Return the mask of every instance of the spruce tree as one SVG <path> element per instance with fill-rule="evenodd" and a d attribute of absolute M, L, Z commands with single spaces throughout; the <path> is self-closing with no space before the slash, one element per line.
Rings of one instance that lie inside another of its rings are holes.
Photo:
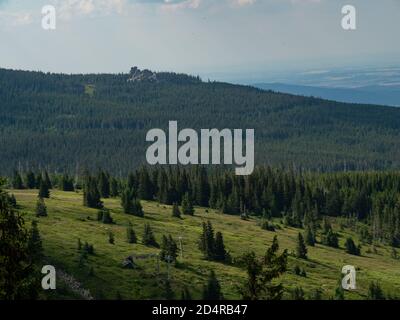
<path fill-rule="evenodd" d="M 108 234 L 108 242 L 111 244 L 115 244 L 115 242 L 114 233 L 111 231 L 109 231 Z"/>
<path fill-rule="evenodd" d="M 83 199 L 84 205 L 91 208 L 95 208 L 99 209 L 103 208 L 103 203 L 101 200 L 100 194 L 97 185 L 96 181 L 93 177 L 87 176 L 85 180 L 83 191 Z"/>
<path fill-rule="evenodd" d="M 100 193 L 100 196 L 104 198 L 109 198 L 110 194 L 110 186 L 109 177 L 104 171 L 100 171 L 99 175 L 98 176 L 98 189 Z"/>
<path fill-rule="evenodd" d="M 306 244 L 310 246 L 315 246 L 316 241 L 314 233 L 311 228 L 312 227 L 308 226 L 306 227 L 305 240 Z"/>
<path fill-rule="evenodd" d="M 142 240 L 142 243 L 147 246 L 159 247 L 158 243 L 157 243 L 154 235 L 150 225 L 146 223 L 144 226 L 144 232 Z"/>
<path fill-rule="evenodd" d="M 47 216 L 47 208 L 46 206 L 43 198 L 39 197 L 37 201 L 36 206 L 35 213 L 37 217 L 43 217 Z"/>
<path fill-rule="evenodd" d="M 32 171 L 28 171 L 26 174 L 25 183 L 26 181 L 26 188 L 29 189 L 34 189 L 36 185 L 35 176 L 33 172 Z"/>
<path fill-rule="evenodd" d="M 367 295 L 369 300 L 385 300 L 385 296 L 381 287 L 379 283 L 377 282 L 371 282 L 368 289 L 368 295 Z"/>
<path fill-rule="evenodd" d="M 193 204 L 190 198 L 189 193 L 185 193 L 182 200 L 182 210 L 183 214 L 188 215 L 194 215 L 194 211 Z"/>
<path fill-rule="evenodd" d="M 175 203 L 173 204 L 172 213 L 172 217 L 179 218 L 181 218 L 181 213 L 179 207 L 177 203 Z"/>
<path fill-rule="evenodd" d="M 126 230 L 127 238 L 128 243 L 137 243 L 137 237 L 135 232 L 132 227 L 132 225 L 129 221 L 129 224 Z"/>
<path fill-rule="evenodd" d="M 177 255 L 178 248 L 176 243 L 173 239 L 171 235 L 167 236 L 163 235 L 161 247 L 160 258 L 163 261 L 171 263 L 176 261 L 178 254 Z"/>
<path fill-rule="evenodd" d="M 117 179 L 116 180 L 113 176 L 110 181 L 110 196 L 113 197 L 117 197 L 119 194 L 119 185 Z"/>
<path fill-rule="evenodd" d="M 50 192 L 47 184 L 42 180 L 40 183 L 39 192 L 39 197 L 42 198 L 49 198 L 50 196 Z"/>
<path fill-rule="evenodd" d="M 172 289 L 170 281 L 167 278 L 164 283 L 164 298 L 167 300 L 173 300 L 175 297 L 175 295 Z"/>
<path fill-rule="evenodd" d="M 306 245 L 304 241 L 304 239 L 301 233 L 298 233 L 298 236 L 296 248 L 296 256 L 299 258 L 303 259 L 307 259 L 307 249 Z"/>
<path fill-rule="evenodd" d="M 221 232 L 216 232 L 215 239 L 214 254 L 214 258 L 216 261 L 220 261 L 222 262 L 226 260 L 226 252 L 224 243 L 223 238 L 223 236 Z"/>
<path fill-rule="evenodd" d="M 190 292 L 186 286 L 182 289 L 181 296 L 181 300 L 187 301 L 192 300 L 192 297 Z"/>
<path fill-rule="evenodd" d="M 247 273 L 247 280 L 238 289 L 239 292 L 244 300 L 281 300 L 283 293 L 283 288 L 282 284 L 272 283 L 273 280 L 281 276 L 287 269 L 287 250 L 284 250 L 282 254 L 278 255 L 279 246 L 277 238 L 275 235 L 272 245 L 268 249 L 263 259 L 258 259 L 253 251 L 245 254 L 238 260 L 238 264 L 243 266 Z"/>
<path fill-rule="evenodd" d="M 12 185 L 13 189 L 23 189 L 24 187 L 23 182 L 21 176 L 18 171 L 15 170 L 13 176 L 12 181 Z"/>
<path fill-rule="evenodd" d="M 28 243 L 28 250 L 30 253 L 31 259 L 33 263 L 37 263 L 40 262 L 43 256 L 43 250 L 42 243 L 39 231 L 37 225 L 37 221 L 33 219 L 32 223 L 31 228 L 29 232 Z"/>
<path fill-rule="evenodd" d="M 37 299 L 39 290 L 37 274 L 40 274 L 34 267 L 31 262 L 32 258 L 28 246 L 28 233 L 25 227 L 23 218 L 12 208 L 8 205 L 8 195 L 1 190 L 2 182 L 0 178 L 0 255 L 1 259 L 0 276 L 0 300 L 14 300 Z"/>
<path fill-rule="evenodd" d="M 352 238 L 350 237 L 346 239 L 345 246 L 346 251 L 348 254 L 357 255 L 357 256 L 360 255 L 360 248 L 356 246 Z"/>
<path fill-rule="evenodd" d="M 203 291 L 202 296 L 203 300 L 223 300 L 223 296 L 221 291 L 221 287 L 217 278 L 216 279 L 215 271 L 211 270 L 208 277 L 207 284 L 203 287 Z"/>
<path fill-rule="evenodd" d="M 143 217 L 144 215 L 143 209 L 141 205 L 140 200 L 134 197 L 133 191 L 127 188 L 122 194 L 121 199 L 121 204 L 123 208 L 124 213 L 129 214 L 131 214 L 139 217 Z"/>
<path fill-rule="evenodd" d="M 52 189 L 52 184 L 49 176 L 47 170 L 44 171 L 44 176 L 43 180 L 47 187 L 47 189 Z"/>

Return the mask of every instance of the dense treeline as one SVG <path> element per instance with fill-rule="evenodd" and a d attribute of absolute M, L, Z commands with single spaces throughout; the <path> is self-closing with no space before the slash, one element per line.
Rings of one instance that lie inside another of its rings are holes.
<path fill-rule="evenodd" d="M 167 128 L 169 120 L 178 120 L 178 128 L 254 128 L 256 137 L 256 163 L 273 165 L 282 164 L 321 170 L 400 169 L 399 143 L 400 110 L 395 108 L 345 104 L 260 90 L 255 88 L 214 82 L 202 82 L 199 78 L 171 73 L 157 73 L 157 81 L 127 81 L 130 74 L 66 75 L 0 69 L 0 172 L 8 175 L 18 161 L 20 170 L 34 167 L 46 167 L 52 171 L 78 172 L 84 167 L 91 169 L 106 168 L 114 175 L 124 176 L 145 161 L 145 133 L 152 128 Z"/>
<path fill-rule="evenodd" d="M 84 191 L 84 204 L 90 207 L 102 208 L 102 198 L 119 196 L 125 213 L 143 216 L 140 200 L 156 200 L 164 204 L 174 205 L 174 211 L 179 210 L 175 205 L 181 205 L 184 214 L 194 214 L 193 205 L 215 208 L 226 214 L 240 215 L 245 219 L 247 215 L 256 215 L 263 219 L 262 229 L 273 230 L 273 224 L 267 222 L 279 217 L 286 225 L 305 229 L 305 239 L 308 245 L 313 245 L 317 228 L 322 228 L 322 242 L 337 248 L 337 237 L 325 217 L 344 217 L 350 227 L 355 228 L 364 242 L 371 243 L 375 241 L 388 243 L 393 246 L 400 246 L 400 172 L 364 172 L 314 173 L 267 167 L 257 167 L 251 176 L 237 176 L 231 171 L 207 171 L 203 166 L 187 168 L 157 167 L 156 168 L 142 167 L 122 179 L 113 177 L 109 173 L 102 171 L 93 176 L 87 173 L 81 177 L 74 177 L 74 183 L 68 175 L 52 175 L 52 181 L 48 181 L 45 185 L 55 185 L 67 191 L 82 187 Z M 47 173 L 39 174 L 28 173 L 20 175 L 16 170 L 11 180 L 14 188 L 21 188 L 38 185 L 35 176 L 42 181 L 50 179 Z M 71 186 L 65 187 L 65 181 L 70 181 Z"/>

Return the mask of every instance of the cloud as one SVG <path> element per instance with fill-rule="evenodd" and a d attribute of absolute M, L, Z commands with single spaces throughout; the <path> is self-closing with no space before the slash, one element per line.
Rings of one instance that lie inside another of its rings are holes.
<path fill-rule="evenodd" d="M 231 4 L 232 3 L 236 6 L 242 7 L 245 6 L 254 4 L 257 0 L 231 0 Z"/>
<path fill-rule="evenodd" d="M 164 3 L 161 8 L 162 11 L 172 12 L 185 9 L 195 9 L 199 8 L 202 2 L 202 0 L 186 0 L 180 1 L 168 0 L 164 0 Z"/>
<path fill-rule="evenodd" d="M 33 22 L 33 18 L 31 13 L 21 12 L 8 12 L 0 11 L 0 22 L 5 25 L 12 26 L 20 26 L 27 25 Z"/>
<path fill-rule="evenodd" d="M 59 18 L 67 20 L 75 16 L 103 16 L 113 14 L 122 14 L 126 6 L 127 2 L 126 0 L 61 0 L 56 6 Z"/>

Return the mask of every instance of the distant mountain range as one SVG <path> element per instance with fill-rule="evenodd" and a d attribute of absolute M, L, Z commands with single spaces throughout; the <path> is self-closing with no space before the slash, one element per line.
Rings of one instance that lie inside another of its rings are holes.
<path fill-rule="evenodd" d="M 85 168 L 93 169 L 102 168 L 116 174 L 123 174 L 146 162 L 146 133 L 153 128 L 167 129 L 169 120 L 177 120 L 179 129 L 238 128 L 255 130 L 255 149 L 256 165 L 277 165 L 301 167 L 315 170 L 400 169 L 400 108 L 361 104 L 350 104 L 262 90 L 254 87 L 218 82 L 204 82 L 199 78 L 183 74 L 155 72 L 133 68 L 129 74 L 86 74 L 70 75 L 0 69 L 0 173 L 10 172 L 15 168 L 47 168 L 53 171 L 73 171 Z M 264 88 L 285 91 L 281 86 L 259 86 Z M 307 92 L 321 97 L 321 93 Z"/>
<path fill-rule="evenodd" d="M 351 88 L 329 87 L 324 87 L 278 83 L 258 83 L 253 85 L 261 89 L 306 96 L 310 96 L 347 103 L 374 104 L 394 106 L 400 106 L 400 86 L 368 86 Z"/>

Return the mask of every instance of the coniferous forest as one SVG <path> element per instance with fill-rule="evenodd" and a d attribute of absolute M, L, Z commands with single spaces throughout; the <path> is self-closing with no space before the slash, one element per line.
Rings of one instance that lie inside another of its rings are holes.
<path fill-rule="evenodd" d="M 138 69 L 125 74 L 70 75 L 0 69 L 0 198 L 1 256 L 0 275 L 0 299 L 200 299 L 211 300 L 234 299 L 258 300 L 271 299 L 315 300 L 326 299 L 400 299 L 400 133 L 400 109 L 379 106 L 346 104 L 261 90 L 250 87 L 203 81 L 198 77 L 172 73 L 148 73 L 149 78 L 131 82 Z M 152 128 L 167 128 L 169 120 L 177 120 L 179 128 L 255 128 L 256 168 L 250 176 L 237 176 L 229 166 L 150 166 L 145 164 L 146 132 Z M 58 290 L 43 291 L 40 286 L 41 268 L 45 263 L 57 268 Z M 341 284 L 343 265 L 354 265 L 357 271 L 357 290 L 344 290 Z"/>

